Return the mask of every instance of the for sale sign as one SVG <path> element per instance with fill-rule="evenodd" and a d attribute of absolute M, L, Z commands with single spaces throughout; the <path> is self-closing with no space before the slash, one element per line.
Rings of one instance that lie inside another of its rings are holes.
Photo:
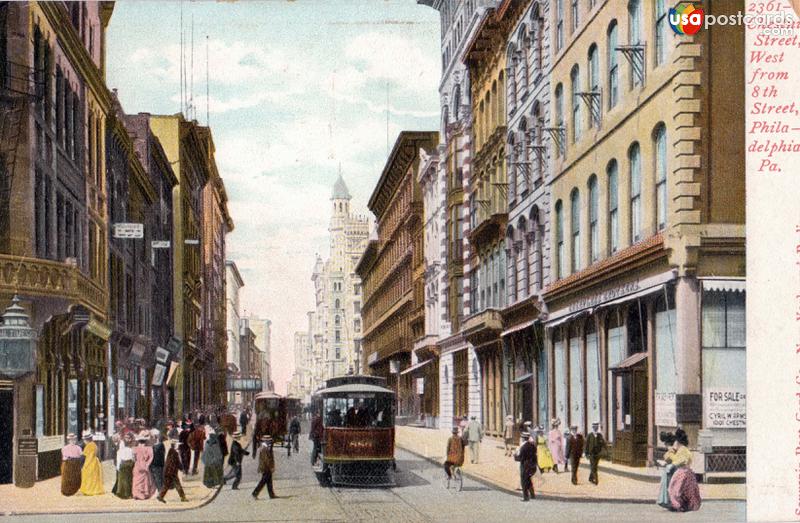
<path fill-rule="evenodd" d="M 723 428 L 725 429 L 736 428 L 742 429 L 746 427 L 746 392 L 741 389 L 707 389 L 704 394 L 704 410 L 705 428 Z"/>

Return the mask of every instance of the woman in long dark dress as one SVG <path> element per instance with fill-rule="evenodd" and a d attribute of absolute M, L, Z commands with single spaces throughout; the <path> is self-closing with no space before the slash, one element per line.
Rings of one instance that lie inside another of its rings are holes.
<path fill-rule="evenodd" d="M 203 482 L 206 487 L 212 488 L 223 484 L 223 457 L 217 434 L 211 434 L 205 445 L 204 451 L 202 455 L 202 459 L 204 466 Z"/>
<path fill-rule="evenodd" d="M 122 499 L 132 499 L 133 472 L 135 459 L 132 448 L 133 444 L 133 433 L 126 433 L 124 439 L 125 445 L 120 447 L 117 453 L 117 478 L 115 495 Z"/>

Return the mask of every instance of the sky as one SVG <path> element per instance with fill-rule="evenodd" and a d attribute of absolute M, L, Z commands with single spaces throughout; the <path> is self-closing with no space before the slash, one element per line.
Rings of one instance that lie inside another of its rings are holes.
<path fill-rule="evenodd" d="M 181 111 L 181 12 L 185 36 L 185 71 L 193 102 L 188 114 L 203 125 L 210 124 L 216 147 L 216 160 L 226 188 L 235 229 L 227 237 L 227 259 L 235 261 L 246 284 L 241 293 L 243 312 L 272 320 L 272 369 L 276 390 L 283 394 L 293 371 L 293 332 L 308 329 L 306 312 L 314 308 L 313 284 L 310 279 L 316 253 L 328 257 L 329 198 L 340 167 L 353 196 L 351 207 L 354 213 L 368 214 L 366 205 L 385 163 L 388 150 L 401 130 L 439 130 L 438 86 L 441 72 L 438 12 L 413 0 L 296 0 L 169 2 L 117 1 L 107 33 L 107 83 L 118 95 L 126 113 L 174 114 Z"/>

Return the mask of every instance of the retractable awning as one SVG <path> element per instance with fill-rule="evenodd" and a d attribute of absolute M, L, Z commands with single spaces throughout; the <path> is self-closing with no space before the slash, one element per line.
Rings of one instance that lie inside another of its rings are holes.
<path fill-rule="evenodd" d="M 523 323 L 509 328 L 501 332 L 500 336 L 503 337 L 510 334 L 514 333 L 529 327 L 538 321 L 538 319 L 534 319 Z"/>
<path fill-rule="evenodd" d="M 409 367 L 400 372 L 400 375 L 405 375 L 416 371 L 422 368 L 427 365 L 433 361 L 433 359 L 429 359 L 422 362 L 420 362 Z"/>
<path fill-rule="evenodd" d="M 597 309 L 608 307 L 631 301 L 663 291 L 665 284 L 660 284 L 622 297 L 599 305 Z"/>
<path fill-rule="evenodd" d="M 703 290 L 708 291 L 720 291 L 745 292 L 746 288 L 746 282 L 744 278 L 728 278 L 708 277 L 706 278 L 700 278 L 703 286 Z"/>

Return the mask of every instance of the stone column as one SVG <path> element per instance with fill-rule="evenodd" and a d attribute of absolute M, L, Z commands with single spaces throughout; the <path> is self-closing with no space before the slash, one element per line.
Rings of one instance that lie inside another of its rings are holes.
<path fill-rule="evenodd" d="M 676 415 L 678 424 L 682 426 L 689 436 L 690 446 L 695 446 L 697 439 L 697 433 L 702 422 L 701 367 L 701 331 L 700 282 L 693 277 L 683 276 L 677 279 L 675 294 L 676 308 L 677 352 L 675 356 L 677 373 Z"/>

